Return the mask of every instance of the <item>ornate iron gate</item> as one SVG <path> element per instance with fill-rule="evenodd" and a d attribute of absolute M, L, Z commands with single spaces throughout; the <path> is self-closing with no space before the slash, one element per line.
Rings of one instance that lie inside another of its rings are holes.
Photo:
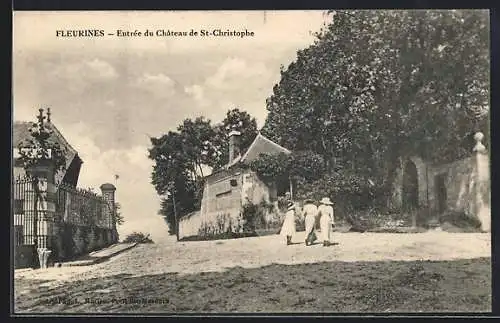
<path fill-rule="evenodd" d="M 27 176 L 19 176 L 14 180 L 13 205 L 14 243 L 15 255 L 15 268 L 37 267 L 38 263 L 38 257 L 36 253 L 37 248 L 42 247 L 48 247 L 48 234 L 45 221 L 47 213 L 43 206 L 44 200 L 38 193 L 38 179 Z"/>

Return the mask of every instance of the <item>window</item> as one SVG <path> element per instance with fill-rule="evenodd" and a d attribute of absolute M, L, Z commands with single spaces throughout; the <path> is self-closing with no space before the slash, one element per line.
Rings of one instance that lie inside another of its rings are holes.
<path fill-rule="evenodd" d="M 231 197 L 231 191 L 225 191 L 227 192 L 220 193 L 216 195 L 216 210 L 223 210 L 230 207 Z"/>
<path fill-rule="evenodd" d="M 24 200 L 22 199 L 15 199 L 14 202 L 14 214 L 24 214 Z"/>

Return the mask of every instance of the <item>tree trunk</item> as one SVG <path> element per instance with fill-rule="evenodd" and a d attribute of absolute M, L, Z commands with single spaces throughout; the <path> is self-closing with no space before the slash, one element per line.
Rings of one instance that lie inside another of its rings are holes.
<path fill-rule="evenodd" d="M 173 193 L 172 192 L 173 207 L 174 211 L 175 225 L 176 238 L 178 242 L 179 240 L 179 231 L 178 218 L 176 204 L 175 194 Z"/>

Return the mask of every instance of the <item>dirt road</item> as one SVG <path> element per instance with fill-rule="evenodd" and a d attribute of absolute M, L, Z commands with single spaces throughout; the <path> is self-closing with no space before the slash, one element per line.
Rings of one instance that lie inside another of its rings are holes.
<path fill-rule="evenodd" d="M 15 273 L 16 311 L 61 312 L 110 312 L 243 311 L 400 311 L 458 311 L 489 311 L 491 301 L 491 282 L 490 264 L 491 246 L 489 234 L 462 234 L 439 232 L 417 234 L 345 233 L 334 236 L 339 245 L 328 247 L 317 245 L 305 248 L 302 232 L 294 238 L 295 245 L 286 246 L 280 236 L 272 236 L 204 242 L 175 242 L 170 236 L 154 244 L 140 245 L 104 263 L 86 267 L 66 267 L 32 271 L 19 271 Z M 267 297 L 260 297 L 258 293 L 265 293 Z M 397 302 L 403 296 L 405 302 Z"/>

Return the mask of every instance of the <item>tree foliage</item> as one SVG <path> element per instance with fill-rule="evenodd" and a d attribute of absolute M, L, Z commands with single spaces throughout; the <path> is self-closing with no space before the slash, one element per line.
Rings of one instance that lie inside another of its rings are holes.
<path fill-rule="evenodd" d="M 124 218 L 122 214 L 121 213 L 121 207 L 120 203 L 115 203 L 114 208 L 115 208 L 114 213 L 114 219 L 116 224 L 118 225 L 122 225 L 124 222 Z"/>
<path fill-rule="evenodd" d="M 255 137 L 257 133 L 256 120 L 247 113 L 238 109 L 233 109 L 228 111 L 223 121 L 219 124 L 212 125 L 211 121 L 202 117 L 191 119 L 186 119 L 177 127 L 176 131 L 171 131 L 158 138 L 151 138 L 151 147 L 149 151 L 149 158 L 154 161 L 152 176 L 152 182 L 157 192 L 162 198 L 159 214 L 164 216 L 173 234 L 175 226 L 175 211 L 179 217 L 194 211 L 200 208 L 205 174 L 207 168 L 217 169 L 228 163 L 228 134 L 233 128 L 241 132 L 240 150 L 244 151 Z"/>
<path fill-rule="evenodd" d="M 480 130 L 489 138 L 488 118 L 489 114 L 489 24 L 487 10 L 414 10 L 381 11 L 361 10 L 355 11 L 341 10 L 332 12 L 332 22 L 317 35 L 317 40 L 309 47 L 297 53 L 297 59 L 286 68 L 282 68 L 280 82 L 274 86 L 272 95 L 267 100 L 268 117 L 262 131 L 264 135 L 294 151 L 309 149 L 322 156 L 330 174 L 356 174 L 366 186 L 371 181 L 386 191 L 398 157 L 413 154 L 421 155 L 425 159 L 435 162 L 448 162 L 471 154 L 473 133 Z"/>
<path fill-rule="evenodd" d="M 216 169 L 218 169 L 229 162 L 228 135 L 233 129 L 240 132 L 239 150 L 242 152 L 246 151 L 255 138 L 258 132 L 257 127 L 256 119 L 246 112 L 236 108 L 228 111 L 223 121 L 219 124 L 214 126 L 215 137 L 212 140 L 213 144 L 216 148 L 217 153 L 215 157 L 206 164 Z"/>
<path fill-rule="evenodd" d="M 310 151 L 299 151 L 288 154 L 281 153 L 279 154 L 262 154 L 255 160 L 250 163 L 250 168 L 256 172 L 263 180 L 270 181 L 284 179 L 302 183 L 308 183 L 321 178 L 324 172 L 324 161 L 321 155 L 315 153 Z"/>

